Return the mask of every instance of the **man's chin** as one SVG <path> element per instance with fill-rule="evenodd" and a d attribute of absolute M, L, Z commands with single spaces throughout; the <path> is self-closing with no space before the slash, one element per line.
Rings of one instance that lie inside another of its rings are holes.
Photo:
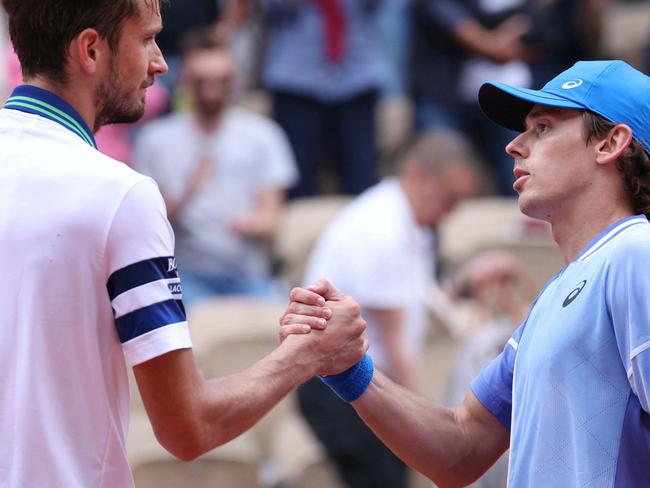
<path fill-rule="evenodd" d="M 106 125 L 117 124 L 127 124 L 137 122 L 143 117 L 145 109 L 144 108 L 144 102 L 140 106 L 132 110 L 116 110 L 97 116 L 95 131 L 101 127 Z"/>
<path fill-rule="evenodd" d="M 519 208 L 522 214 L 532 218 L 541 220 L 548 221 L 549 217 L 548 212 L 548 206 L 543 205 L 538 202 L 536 202 L 532 199 L 521 194 L 520 193 L 518 200 Z"/>

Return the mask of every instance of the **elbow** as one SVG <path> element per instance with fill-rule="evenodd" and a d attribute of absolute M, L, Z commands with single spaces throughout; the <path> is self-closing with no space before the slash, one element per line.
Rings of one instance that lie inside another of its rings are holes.
<path fill-rule="evenodd" d="M 231 439 L 226 434 L 222 425 L 212 429 L 199 422 L 193 422 L 176 429 L 163 429 L 162 433 L 154 429 L 155 434 L 158 441 L 170 454 L 182 461 L 188 462 L 196 459 L 202 455 L 223 444 Z"/>
<path fill-rule="evenodd" d="M 176 434 L 156 435 L 158 442 L 171 454 L 179 460 L 187 462 L 192 461 L 208 451 L 209 449 L 205 447 L 205 443 L 195 435 L 188 432 L 181 432 Z"/>
<path fill-rule="evenodd" d="M 164 446 L 173 456 L 181 461 L 186 462 L 194 461 L 204 453 L 202 450 L 192 447 L 183 447 L 179 448 L 173 447 L 174 448 Z"/>
<path fill-rule="evenodd" d="M 186 425 L 180 428 L 172 429 L 166 428 L 154 429 L 155 435 L 158 441 L 162 447 L 179 460 L 187 462 L 192 461 L 219 445 L 219 442 L 210 442 L 205 430 L 196 425 Z"/>

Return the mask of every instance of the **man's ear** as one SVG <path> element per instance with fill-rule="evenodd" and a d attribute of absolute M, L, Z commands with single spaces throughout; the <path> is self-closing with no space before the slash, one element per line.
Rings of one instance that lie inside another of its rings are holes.
<path fill-rule="evenodd" d="M 599 164 L 606 164 L 615 163 L 619 158 L 626 148 L 628 148 L 632 141 L 632 130 L 627 124 L 616 124 L 605 137 L 596 144 L 596 162 Z"/>
<path fill-rule="evenodd" d="M 99 64 L 107 54 L 108 45 L 95 29 L 87 28 L 78 34 L 71 42 L 69 49 L 69 57 L 71 62 L 83 73 L 87 75 L 91 75 L 95 74 L 98 68 Z"/>

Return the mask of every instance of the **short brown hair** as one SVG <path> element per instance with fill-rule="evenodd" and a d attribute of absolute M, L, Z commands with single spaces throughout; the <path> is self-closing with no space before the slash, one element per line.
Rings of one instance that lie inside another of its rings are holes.
<path fill-rule="evenodd" d="M 186 58 L 190 54 L 195 51 L 211 50 L 230 51 L 230 45 L 225 41 L 218 37 L 213 28 L 198 27 L 190 30 L 182 37 L 179 43 L 179 48 L 182 58 Z"/>
<path fill-rule="evenodd" d="M 116 51 L 121 31 L 125 20 L 139 13 L 137 0 L 2 0 L 2 5 L 8 15 L 10 37 L 15 51 L 19 59 L 24 77 L 44 76 L 55 82 L 62 83 L 67 81 L 66 65 L 67 51 L 73 39 L 85 29 L 92 28 L 108 41 L 110 48 Z M 160 6 L 160 0 L 147 0 L 147 5 Z"/>
<path fill-rule="evenodd" d="M 634 212 L 638 214 L 644 214 L 650 219 L 650 157 L 641 143 L 634 138 L 630 145 L 622 154 L 617 163 L 617 168 L 621 173 L 624 185 Z M 604 138 L 616 124 L 595 113 L 585 111 L 583 115 L 585 138 L 588 143 L 594 138 Z"/>

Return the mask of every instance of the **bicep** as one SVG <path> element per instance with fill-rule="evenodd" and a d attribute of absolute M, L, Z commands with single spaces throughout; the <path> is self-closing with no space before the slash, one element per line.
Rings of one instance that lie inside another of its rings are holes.
<path fill-rule="evenodd" d="M 143 402 L 154 427 L 158 425 L 169 425 L 181 417 L 177 412 L 186 412 L 191 409 L 203 379 L 195 363 L 194 356 L 191 349 L 182 349 L 169 352 L 134 366 L 133 370 Z"/>
<path fill-rule="evenodd" d="M 466 454 L 467 458 L 472 461 L 468 464 L 475 469 L 479 476 L 493 464 L 509 447 L 510 432 L 477 398 L 470 390 L 463 402 L 454 409 L 459 422 L 463 429 L 468 448 Z"/>
<path fill-rule="evenodd" d="M 195 363 L 191 348 L 172 351 L 139 364 L 133 368 L 136 381 L 148 416 L 158 441 L 173 454 L 183 458 L 185 452 L 196 452 L 197 443 L 196 439 L 197 423 L 202 419 L 200 402 L 204 380 Z"/>

